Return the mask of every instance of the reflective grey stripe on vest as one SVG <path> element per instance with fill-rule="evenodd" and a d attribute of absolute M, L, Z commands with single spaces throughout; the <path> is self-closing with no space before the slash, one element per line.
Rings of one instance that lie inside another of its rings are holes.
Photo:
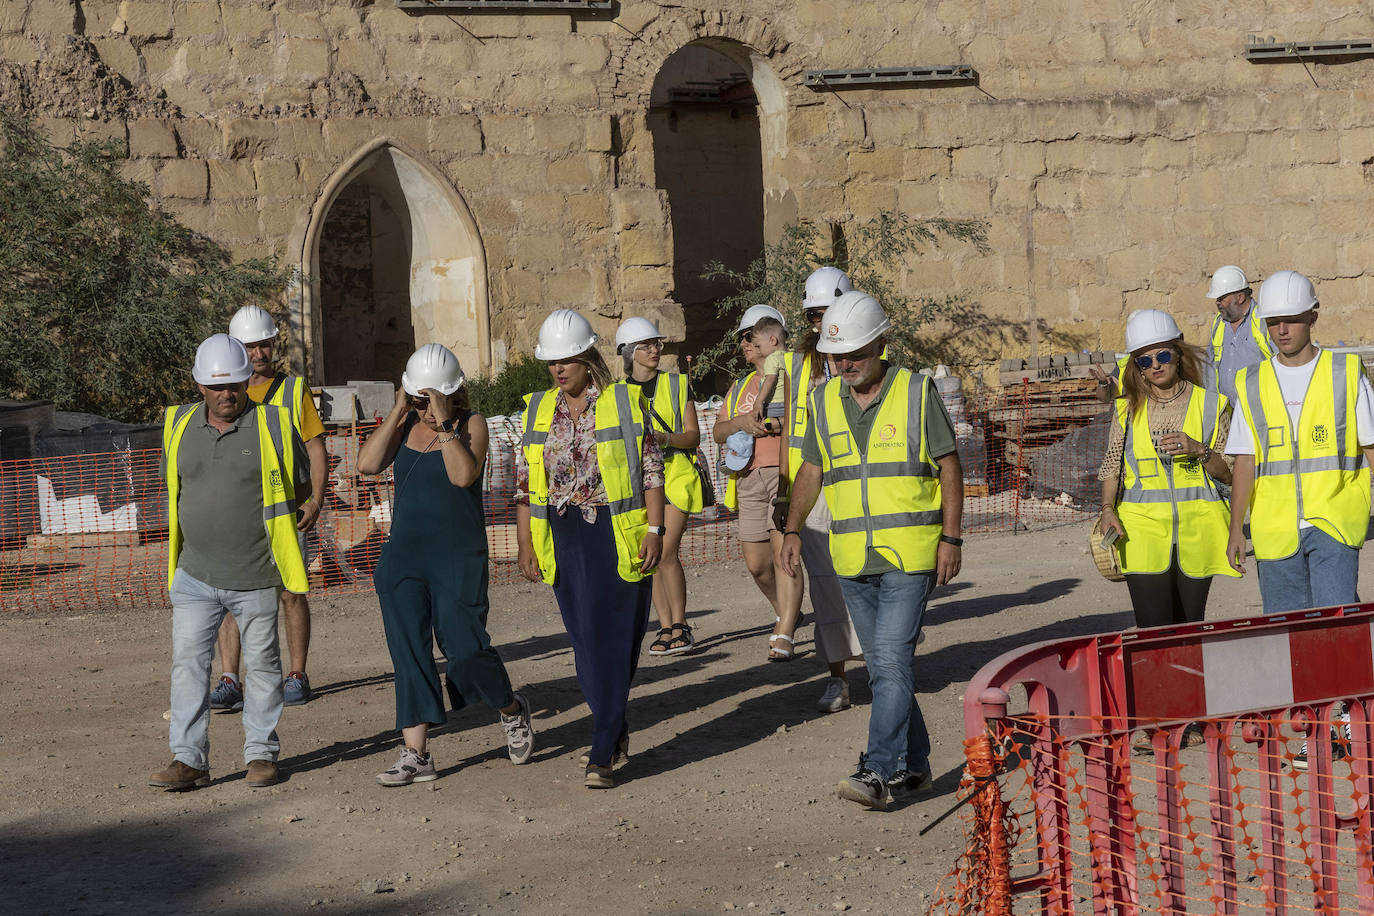
<path fill-rule="evenodd" d="M 1259 377 L 1264 366 L 1263 363 L 1246 370 L 1245 387 L 1246 393 L 1245 401 L 1250 408 L 1250 414 L 1253 430 L 1255 453 L 1261 460 L 1266 458 L 1263 452 L 1267 451 L 1267 437 L 1268 423 L 1261 397 Z"/>
<path fill-rule="evenodd" d="M 531 500 L 529 507 L 531 517 L 536 519 L 547 520 L 549 517 L 549 512 L 547 504 L 538 504 Z"/>
<path fill-rule="evenodd" d="M 1344 451 L 1346 430 L 1347 426 L 1348 394 L 1345 381 L 1346 375 L 1346 360 L 1355 358 L 1352 354 L 1332 354 L 1333 392 L 1334 411 L 1336 428 L 1335 437 L 1335 442 L 1339 451 Z"/>
<path fill-rule="evenodd" d="M 788 443 L 789 449 L 803 449 L 805 441 L 804 428 L 802 434 L 794 434 L 793 429 L 795 425 L 796 413 L 807 400 L 807 395 L 803 393 L 808 379 L 809 373 L 804 372 L 808 358 L 799 353 L 794 353 L 793 365 L 791 375 L 791 389 L 793 396 L 793 404 L 784 405 L 787 411 Z"/>
<path fill-rule="evenodd" d="M 258 420 L 266 423 L 270 438 L 277 455 L 277 464 L 282 473 L 285 473 L 284 431 L 281 426 L 281 414 L 275 409 L 260 410 Z M 296 500 L 288 498 L 280 502 L 264 505 L 263 518 L 269 520 L 287 515 L 294 515 L 296 508 Z M 283 479 L 283 489 L 287 487 L 287 481 Z"/>
<path fill-rule="evenodd" d="M 836 534 L 846 534 L 934 525 L 942 523 L 942 509 L 917 512 L 892 513 L 840 520 L 832 520 L 830 530 Z"/>
<path fill-rule="evenodd" d="M 1279 461 L 1267 462 L 1256 471 L 1256 476 L 1279 476 L 1289 474 L 1311 473 L 1336 470 L 1354 472 L 1361 469 L 1363 455 L 1350 456 L 1338 455 L 1316 458 L 1290 459 Z"/>
<path fill-rule="evenodd" d="M 680 373 L 668 373 L 669 393 L 671 399 L 673 422 L 672 433 L 682 433 L 684 429 L 684 420 L 681 402 L 682 382 Z"/>
<path fill-rule="evenodd" d="M 1130 415 L 1129 403 L 1127 404 L 1124 418 L 1123 459 L 1132 476 L 1133 482 L 1131 489 L 1141 489 L 1141 480 L 1137 458 L 1134 451 L 1134 424 Z"/>
<path fill-rule="evenodd" d="M 628 499 L 611 502 L 612 515 L 644 507 L 644 498 L 642 452 L 634 450 L 636 440 L 640 433 L 640 424 L 636 423 L 632 411 L 629 388 L 626 384 L 613 385 L 616 406 L 619 416 L 619 431 L 626 450 L 626 463 L 631 477 L 631 495 Z"/>
<path fill-rule="evenodd" d="M 1141 504 L 1164 504 L 1179 501 L 1219 501 L 1220 497 L 1213 487 L 1183 487 L 1170 490 L 1157 490 L 1129 489 L 1122 495 L 1122 502 Z"/>
<path fill-rule="evenodd" d="M 939 478 L 939 466 L 923 463 L 914 466 L 905 462 L 884 462 L 868 464 L 866 476 L 860 466 L 834 467 L 823 473 L 823 485 L 859 479 L 865 476 L 869 478 L 914 477 Z"/>
<path fill-rule="evenodd" d="M 1214 439 L 1216 431 L 1219 409 L 1219 392 L 1217 386 L 1213 385 L 1205 388 L 1203 409 L 1202 428 L 1203 443 L 1210 447 L 1214 444 Z"/>
<path fill-rule="evenodd" d="M 298 377 L 286 376 L 278 390 L 278 397 L 271 402 L 277 406 L 281 406 L 286 408 L 293 424 L 299 429 L 300 419 L 297 415 L 299 411 L 298 385 L 302 380 Z"/>
<path fill-rule="evenodd" d="M 533 428 L 538 416 L 540 403 L 548 391 L 538 391 L 533 393 L 526 411 L 526 428 L 522 437 L 522 447 L 528 447 L 534 445 L 542 445 L 547 441 L 548 433 L 546 429 L 537 431 Z"/>

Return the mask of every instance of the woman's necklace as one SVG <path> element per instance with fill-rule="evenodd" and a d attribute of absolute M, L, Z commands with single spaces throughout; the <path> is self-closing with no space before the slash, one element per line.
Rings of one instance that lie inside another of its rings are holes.
<path fill-rule="evenodd" d="M 1150 398 L 1159 404 L 1166 405 L 1175 401 L 1187 390 L 1185 385 L 1180 383 L 1176 392 L 1167 398 L 1158 396 L 1153 393 L 1150 394 Z"/>

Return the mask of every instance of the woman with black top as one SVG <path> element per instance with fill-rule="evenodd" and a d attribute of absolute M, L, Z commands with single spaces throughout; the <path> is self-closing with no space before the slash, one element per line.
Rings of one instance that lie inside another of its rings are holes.
<path fill-rule="evenodd" d="M 487 632 L 488 596 L 488 553 L 481 489 L 489 436 L 485 418 L 467 408 L 463 374 L 455 355 L 440 344 L 427 344 L 410 357 L 393 410 L 360 449 L 357 464 L 359 474 L 377 475 L 394 462 L 395 489 L 390 532 L 373 577 L 395 673 L 396 723 L 405 738 L 398 763 L 376 777 L 382 786 L 400 786 L 437 779 L 433 756 L 426 750 L 429 727 L 446 722 L 443 694 L 433 652 L 435 638 L 446 660 L 450 699 L 456 709 L 471 702 L 483 702 L 499 710 L 512 762 L 523 765 L 534 751 L 529 702 L 513 690 L 506 669 Z"/>

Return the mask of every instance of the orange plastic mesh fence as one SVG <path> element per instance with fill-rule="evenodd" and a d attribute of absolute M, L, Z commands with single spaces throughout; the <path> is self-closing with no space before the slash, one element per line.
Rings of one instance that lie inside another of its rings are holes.
<path fill-rule="evenodd" d="M 1016 716 L 989 723 L 989 734 L 967 740 L 968 766 L 961 795 L 972 797 L 964 812 L 968 849 L 944 882 L 930 913 L 955 914 L 1374 913 L 1374 846 L 1371 841 L 1374 770 L 1370 754 L 1369 699 L 1351 698 L 1345 715 L 1339 702 L 1295 719 L 1258 714 L 1181 723 L 1136 722 L 1132 732 L 1102 732 L 1101 722 L 1078 718 L 1078 728 L 1064 728 L 1072 717 Z M 1079 734 L 1096 726 L 1098 735 L 1064 739 L 1059 730 Z"/>
<path fill-rule="evenodd" d="M 159 449 L 135 449 L 95 454 L 0 460 L 0 610 L 70 610 L 166 602 L 166 488 L 159 472 Z M 1096 462 L 1105 442 L 1106 407 L 1088 401 L 1090 387 L 1057 387 L 1051 404 L 1033 385 L 975 398 L 946 398 L 964 468 L 966 496 L 963 526 L 967 532 L 1015 531 L 1069 523 L 1091 517 L 1097 506 Z M 373 426 L 335 428 L 325 435 L 331 464 L 329 503 L 307 541 L 312 589 L 339 594 L 371 590 L 371 577 L 389 528 L 393 481 L 389 470 L 375 480 L 355 474 L 357 447 Z M 509 582 L 517 578 L 514 504 L 511 499 L 519 429 L 517 417 L 490 417 L 491 443 L 483 485 L 492 581 Z M 718 505 L 691 519 L 681 545 L 682 562 L 697 566 L 739 557 L 733 513 Z M 724 496 L 726 479 L 717 467 L 719 448 L 710 438 L 716 410 L 701 409 L 702 458 L 711 470 L 718 498 Z"/>

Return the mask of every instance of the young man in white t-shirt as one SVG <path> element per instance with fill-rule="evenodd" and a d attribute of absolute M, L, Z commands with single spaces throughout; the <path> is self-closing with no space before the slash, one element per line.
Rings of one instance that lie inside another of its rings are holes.
<path fill-rule="evenodd" d="M 1370 511 L 1370 465 L 1374 458 L 1374 394 L 1357 356 L 1321 350 L 1310 339 L 1319 304 L 1310 279 L 1287 269 L 1274 274 L 1261 285 L 1257 315 L 1264 320 L 1276 352 L 1270 360 L 1242 371 L 1235 377 L 1238 400 L 1225 450 L 1235 456 L 1228 556 L 1233 567 L 1243 572 L 1246 541 L 1243 528 L 1248 509 L 1265 613 L 1272 613 L 1357 602 L 1358 552 L 1365 540 Z"/>

